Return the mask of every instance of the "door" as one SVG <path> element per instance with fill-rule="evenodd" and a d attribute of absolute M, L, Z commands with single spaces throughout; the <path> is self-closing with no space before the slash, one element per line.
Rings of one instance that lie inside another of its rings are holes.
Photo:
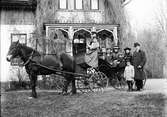
<path fill-rule="evenodd" d="M 74 34 L 73 41 L 73 55 L 78 65 L 79 64 L 83 63 L 85 62 L 84 57 L 85 57 L 86 49 L 87 41 L 89 41 L 91 37 L 91 33 L 88 31 L 83 29 L 79 29 L 81 30 L 77 30 Z"/>

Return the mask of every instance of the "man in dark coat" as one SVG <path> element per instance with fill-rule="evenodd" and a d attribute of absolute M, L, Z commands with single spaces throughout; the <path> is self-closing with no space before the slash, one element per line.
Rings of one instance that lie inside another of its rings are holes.
<path fill-rule="evenodd" d="M 145 75 L 144 70 L 144 66 L 146 62 L 146 57 L 145 52 L 140 49 L 140 44 L 138 43 L 134 43 L 135 50 L 133 54 L 132 61 L 133 65 L 135 69 L 135 77 L 134 77 L 136 88 L 137 86 L 137 91 L 140 91 L 143 87 L 143 82 Z"/>

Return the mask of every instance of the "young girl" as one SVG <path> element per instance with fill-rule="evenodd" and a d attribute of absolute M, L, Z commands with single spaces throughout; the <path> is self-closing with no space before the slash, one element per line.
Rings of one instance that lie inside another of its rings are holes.
<path fill-rule="evenodd" d="M 131 91 L 132 91 L 134 79 L 134 65 L 133 67 L 128 59 L 127 64 L 125 68 L 124 75 L 124 76 L 127 82 L 128 86 L 128 90 Z"/>

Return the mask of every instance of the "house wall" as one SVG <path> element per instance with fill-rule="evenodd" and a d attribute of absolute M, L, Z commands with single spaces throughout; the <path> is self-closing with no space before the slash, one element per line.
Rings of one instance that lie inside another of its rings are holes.
<path fill-rule="evenodd" d="M 37 10 L 36 15 L 37 15 L 37 19 L 41 24 L 44 22 L 65 23 L 104 23 L 106 22 L 104 8 L 104 4 L 102 0 L 98 0 L 99 9 L 95 10 L 92 10 L 91 7 L 91 0 L 83 0 L 83 9 L 81 9 L 77 10 L 75 7 L 75 0 L 67 0 L 67 8 L 65 9 L 60 9 L 59 2 L 61 0 L 49 0 L 47 1 L 41 0 L 37 6 Z"/>
<path fill-rule="evenodd" d="M 0 13 L 1 13 L 0 32 L 0 38 L 1 44 L 0 42 L 1 57 L 0 61 L 1 65 L 1 81 L 6 81 L 13 80 L 17 79 L 17 71 L 19 68 L 22 74 L 26 74 L 24 68 L 20 68 L 15 66 L 11 66 L 10 64 L 11 63 L 6 61 L 6 57 L 9 47 L 11 43 L 11 34 L 14 33 L 22 33 L 27 34 L 27 45 L 30 46 L 32 45 L 30 44 L 28 38 L 29 40 L 31 36 L 31 32 L 32 34 L 35 28 L 34 25 L 34 16 L 32 12 L 28 11 L 9 10 L 1 10 Z"/>
<path fill-rule="evenodd" d="M 73 11 L 60 11 L 62 10 L 58 11 L 57 10 L 54 20 L 59 22 L 60 23 L 105 23 L 105 18 L 103 12 L 104 11 L 77 11 L 79 12 Z"/>
<path fill-rule="evenodd" d="M 26 10 L 18 10 L 12 9 L 14 10 L 1 9 L 1 24 L 4 25 L 34 25 L 34 21 L 35 15 L 32 11 Z"/>
<path fill-rule="evenodd" d="M 66 10 L 59 10 L 55 13 L 55 17 L 54 19 L 59 22 L 62 23 L 105 23 L 105 22 L 104 5 L 102 0 L 99 0 L 99 9 L 95 10 L 91 10 L 91 5 L 90 0 L 83 0 L 83 9 L 81 10 L 76 10 L 74 6 L 73 5 L 73 1 L 69 0 L 68 9 Z M 73 7 L 70 7 L 71 6 Z"/>

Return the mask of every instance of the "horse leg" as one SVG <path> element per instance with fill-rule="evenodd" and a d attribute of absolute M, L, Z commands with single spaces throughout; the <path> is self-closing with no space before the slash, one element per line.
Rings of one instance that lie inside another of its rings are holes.
<path fill-rule="evenodd" d="M 37 98 L 36 88 L 37 76 L 38 75 L 31 74 L 30 77 L 30 82 L 32 91 L 31 96 L 31 97 L 36 98 Z"/>
<path fill-rule="evenodd" d="M 66 79 L 64 82 L 64 86 L 62 92 L 63 95 L 67 94 L 69 83 L 70 85 L 70 80 Z"/>
<path fill-rule="evenodd" d="M 72 81 L 72 92 L 71 90 L 72 94 L 76 94 L 77 93 L 76 88 L 75 82 L 75 78 L 73 78 Z"/>

